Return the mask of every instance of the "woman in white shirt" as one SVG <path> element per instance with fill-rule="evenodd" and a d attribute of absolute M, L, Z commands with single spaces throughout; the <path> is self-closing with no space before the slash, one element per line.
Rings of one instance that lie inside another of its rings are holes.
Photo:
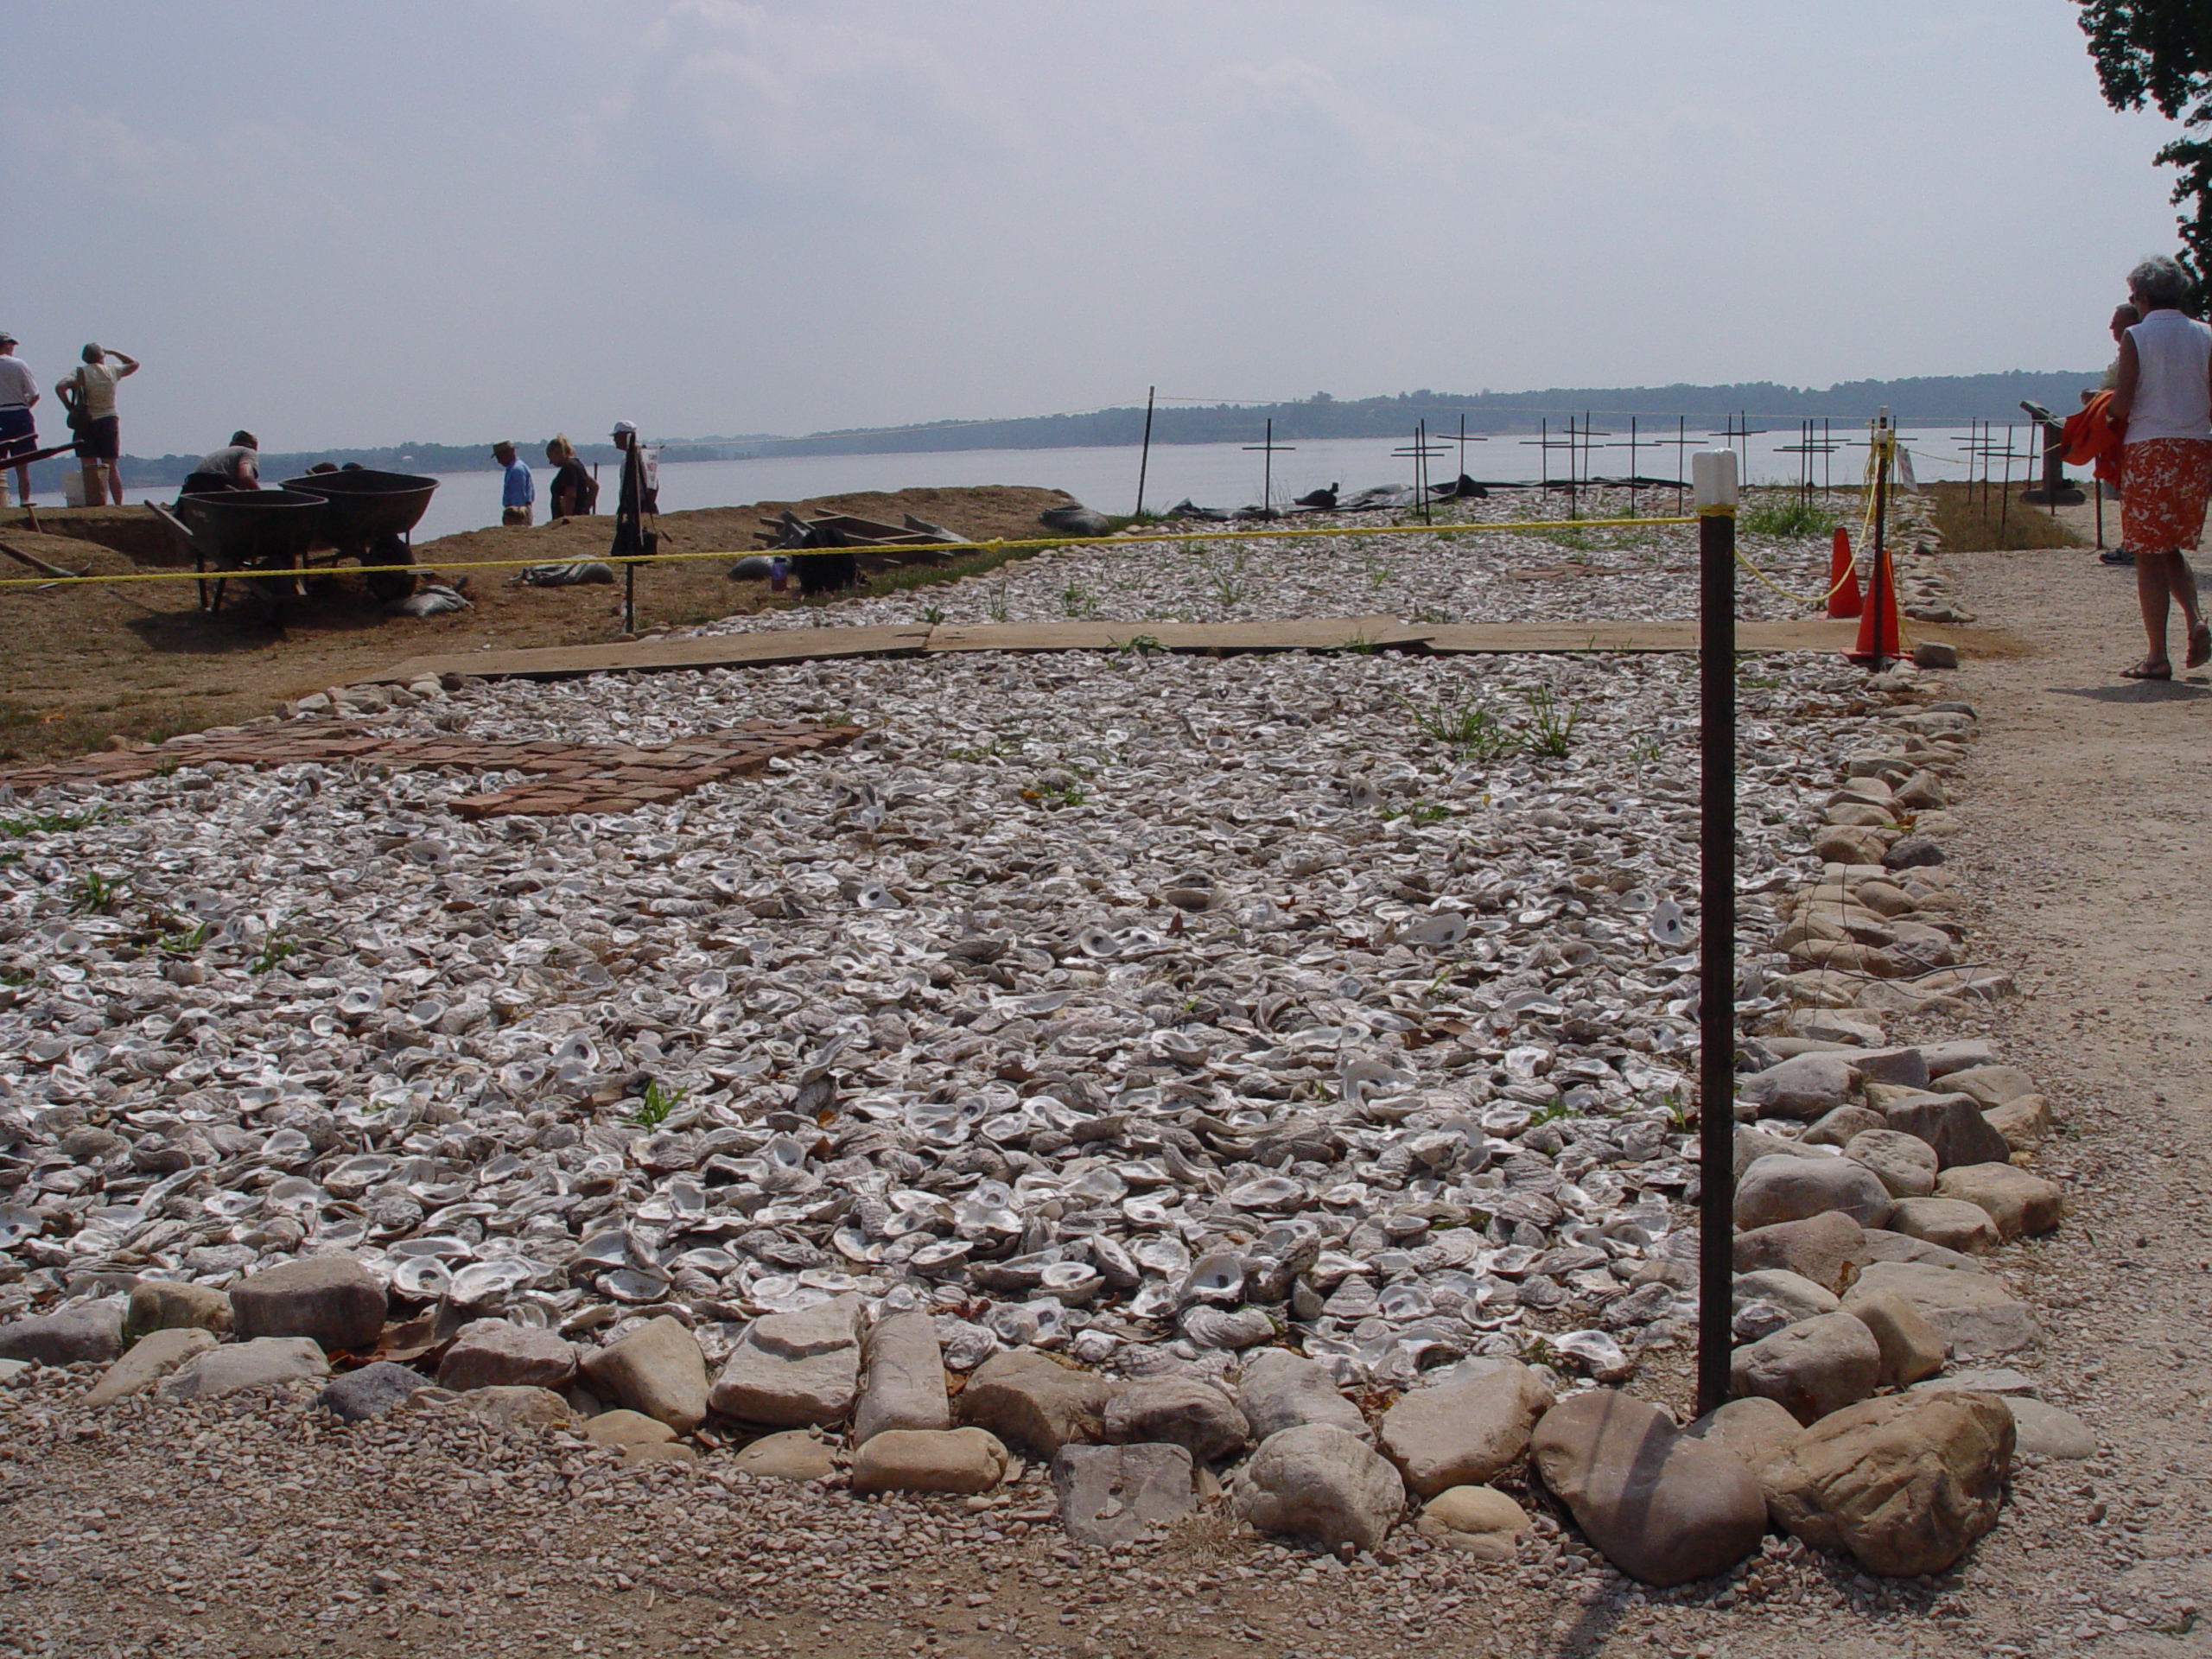
<path fill-rule="evenodd" d="M 2115 426 L 2124 422 L 2122 524 L 2124 543 L 2136 552 L 2139 597 L 2149 646 L 2145 660 L 2121 672 L 2131 679 L 2168 680 L 2173 676 L 2166 644 L 2170 602 L 2179 602 L 2190 632 L 2185 666 L 2195 668 L 2212 661 L 2212 628 L 2204 621 L 2186 551 L 2198 548 L 2212 490 L 2212 329 L 2177 309 L 2190 286 L 2187 273 L 2171 258 L 2156 257 L 2139 264 L 2128 276 L 2130 296 L 2143 315 L 2122 337 L 2117 386 L 2108 416 Z"/>

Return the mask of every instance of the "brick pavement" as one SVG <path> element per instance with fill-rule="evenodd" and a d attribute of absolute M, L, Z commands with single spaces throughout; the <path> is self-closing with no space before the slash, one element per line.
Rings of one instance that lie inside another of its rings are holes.
<path fill-rule="evenodd" d="M 795 722 L 747 722 L 653 747 L 542 741 L 521 743 L 484 741 L 460 737 L 382 737 L 334 721 L 294 721 L 276 726 L 224 728 L 175 738 L 157 747 L 92 753 L 64 762 L 0 772 L 0 782 L 25 795 L 44 787 L 133 781 L 215 761 L 263 768 L 308 762 L 345 767 L 514 772 L 531 774 L 527 782 L 451 801 L 452 810 L 467 818 L 625 811 L 641 804 L 672 800 L 712 780 L 762 772 L 772 759 L 849 744 L 863 728 Z"/>

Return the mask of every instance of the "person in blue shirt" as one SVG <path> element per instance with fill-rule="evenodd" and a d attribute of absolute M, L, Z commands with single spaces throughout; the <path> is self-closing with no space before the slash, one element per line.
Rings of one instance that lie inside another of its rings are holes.
<path fill-rule="evenodd" d="M 493 446 L 493 455 L 504 469 L 501 524 L 506 526 L 527 526 L 531 524 L 535 490 L 534 481 L 528 466 L 519 461 L 516 448 L 511 442 L 502 441 Z"/>

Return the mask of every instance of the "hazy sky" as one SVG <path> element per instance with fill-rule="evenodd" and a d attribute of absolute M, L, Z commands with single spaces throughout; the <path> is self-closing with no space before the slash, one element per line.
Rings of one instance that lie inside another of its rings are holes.
<path fill-rule="evenodd" d="M 48 385 L 94 337 L 145 359 L 124 400 L 125 446 L 137 453 L 206 448 L 246 423 L 272 448 L 604 432 L 620 416 L 657 435 L 772 431 L 1075 410 L 1162 394 L 1225 398 L 1770 378 L 1789 383 L 2101 364 L 2124 270 L 2173 243 L 2169 175 L 2148 164 L 2166 126 L 2104 107 L 2068 0 L 435 0 L 346 5 L 125 0 L 94 8 L 3 0 L 8 94 L 0 105 L 0 320 Z"/>

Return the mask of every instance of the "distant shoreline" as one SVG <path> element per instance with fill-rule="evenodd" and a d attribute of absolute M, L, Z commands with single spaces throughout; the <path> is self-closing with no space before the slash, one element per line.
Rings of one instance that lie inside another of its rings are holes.
<path fill-rule="evenodd" d="M 1856 423 L 1885 406 L 1900 426 L 1958 425 L 1973 421 L 2024 422 L 2019 402 L 2032 399 L 2064 415 L 2077 405 L 2080 389 L 2097 384 L 2102 369 L 1847 382 L 1823 390 L 1794 388 L 1767 382 L 1645 388 L 1558 388 L 1522 392 L 1441 393 L 1427 391 L 1354 400 L 1320 395 L 1296 402 L 1258 404 L 1162 403 L 1153 412 L 1151 442 L 1162 446 L 1257 441 L 1270 422 L 1277 442 L 1409 436 L 1420 421 L 1439 437 L 1465 423 L 1469 434 L 1528 433 L 1582 420 L 1699 425 L 1738 420 L 1768 428 L 1810 419 Z M 656 440 L 660 457 L 669 462 L 817 455 L 919 454 L 967 450 L 1134 447 L 1144 440 L 1146 409 L 1132 404 L 1084 412 L 826 431 L 793 437 L 741 436 Z M 426 442 L 264 454 L 263 474 L 271 483 L 324 462 L 438 474 L 495 470 L 489 442 L 459 445 Z M 197 462 L 197 454 L 124 455 L 120 466 L 127 489 L 178 484 Z M 55 493 L 69 461 L 59 458 L 32 468 L 35 492 Z M 610 444 L 578 445 L 586 463 L 613 464 L 619 457 Z M 543 452 L 541 438 L 520 442 L 525 455 Z"/>

